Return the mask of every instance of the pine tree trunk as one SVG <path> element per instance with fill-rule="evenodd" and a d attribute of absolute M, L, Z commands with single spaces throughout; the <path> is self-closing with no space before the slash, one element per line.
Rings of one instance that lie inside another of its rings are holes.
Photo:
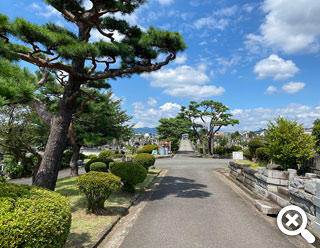
<path fill-rule="evenodd" d="M 205 138 L 203 138 L 202 141 L 202 154 L 206 154 L 206 149 Z"/>
<path fill-rule="evenodd" d="M 56 184 L 58 173 L 59 167 L 66 144 L 68 128 L 71 120 L 72 112 L 62 115 L 58 115 L 53 117 L 51 123 L 51 128 L 49 137 L 47 143 L 42 161 L 39 169 L 35 178 L 34 185 L 52 190 L 54 190 Z"/>
<path fill-rule="evenodd" d="M 212 138 L 210 137 L 208 137 L 208 153 L 212 155 L 213 154 L 212 151 Z"/>

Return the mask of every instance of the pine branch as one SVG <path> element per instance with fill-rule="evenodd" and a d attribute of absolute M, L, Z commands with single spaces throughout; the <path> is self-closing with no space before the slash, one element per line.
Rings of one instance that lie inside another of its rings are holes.
<path fill-rule="evenodd" d="M 88 97 L 84 99 L 81 104 L 81 108 L 79 112 L 78 112 L 73 115 L 74 117 L 80 115 L 84 113 L 84 108 L 86 103 L 94 98 L 94 96 L 85 91 L 81 89 L 79 90 L 87 96 Z"/>
<path fill-rule="evenodd" d="M 42 78 L 38 81 L 38 85 L 40 86 L 44 86 L 43 85 L 47 80 L 50 74 L 49 70 L 45 69 L 47 68 L 41 67 L 40 66 L 40 70 L 42 73 Z"/>
<path fill-rule="evenodd" d="M 51 124 L 51 119 L 52 119 L 54 115 L 50 113 L 46 110 L 45 106 L 40 100 L 36 99 L 35 99 L 28 103 L 29 104 L 27 105 L 35 111 L 36 111 L 41 120 L 47 125 L 50 126 Z"/>

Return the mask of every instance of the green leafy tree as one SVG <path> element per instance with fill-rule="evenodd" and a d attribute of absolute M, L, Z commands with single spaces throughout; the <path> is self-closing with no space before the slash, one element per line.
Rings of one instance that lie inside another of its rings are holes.
<path fill-rule="evenodd" d="M 316 148 L 318 154 L 320 151 L 320 119 L 316 119 L 313 124 L 312 133 L 312 134 L 315 138 L 316 142 L 315 144 L 315 148 Z"/>
<path fill-rule="evenodd" d="M 158 30 L 151 27 L 144 33 L 138 26 L 130 26 L 126 21 L 117 19 L 114 14 L 130 14 L 146 1 L 144 0 L 125 1 L 119 0 L 102 1 L 98 0 L 92 0 L 93 7 L 87 10 L 82 6 L 82 1 L 46 0 L 45 2 L 55 9 L 69 22 L 75 25 L 77 31 L 74 33 L 64 28 L 51 23 L 40 25 L 33 24 L 21 18 L 10 21 L 7 16 L 0 14 L 0 56 L 13 60 L 21 60 L 38 66 L 43 75 L 38 83 L 39 87 L 45 83 L 50 74 L 60 73 L 60 78 L 64 77 L 65 81 L 62 85 L 63 93 L 59 101 L 57 113 L 51 113 L 41 101 L 31 94 L 35 91 L 27 90 L 31 97 L 16 98 L 26 102 L 38 113 L 42 120 L 50 126 L 50 133 L 42 161 L 34 182 L 35 185 L 53 190 L 57 181 L 58 169 L 66 143 L 68 130 L 73 116 L 79 107 L 78 98 L 85 94 L 80 88 L 84 85 L 95 88 L 104 88 L 103 81 L 131 75 L 137 73 L 152 72 L 160 69 L 176 58 L 176 54 L 186 48 L 182 36 L 178 33 Z M 25 95 L 20 92 L 35 87 L 35 81 L 21 79 L 21 83 L 8 80 L 4 88 L 13 88 L 14 92 L 11 96 L 5 90 L 1 89 L 2 102 L 12 100 L 12 96 Z M 101 40 L 97 42 L 90 42 L 90 34 L 95 29 L 110 42 Z M 162 62 L 154 62 L 160 53 L 167 54 Z M 125 37 L 120 41 L 116 41 L 114 35 L 116 31 Z"/>
<path fill-rule="evenodd" d="M 293 168 L 297 168 L 298 164 L 305 160 L 310 159 L 315 153 L 314 149 L 315 139 L 314 137 L 304 133 L 304 130 L 301 123 L 299 126 L 296 121 L 290 121 L 286 118 L 279 117 L 275 119 L 275 123 L 269 122 L 268 129 L 266 133 L 266 137 L 268 145 L 267 148 L 267 152 L 270 158 L 281 165 L 283 169 Z"/>

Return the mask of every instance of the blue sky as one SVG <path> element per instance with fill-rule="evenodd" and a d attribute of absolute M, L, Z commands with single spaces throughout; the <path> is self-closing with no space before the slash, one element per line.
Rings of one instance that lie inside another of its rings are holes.
<path fill-rule="evenodd" d="M 174 117 L 182 105 L 187 106 L 190 100 L 200 101 L 209 99 L 223 102 L 240 122 L 238 126 L 225 128 L 221 131 L 252 130 L 266 127 L 269 121 L 280 115 L 305 124 L 305 127 L 310 127 L 316 118 L 320 118 L 319 50 L 320 28 L 320 0 L 275 0 L 253 1 L 218 0 L 214 1 L 178 0 L 150 0 L 130 16 L 116 16 L 125 19 L 132 25 L 138 25 L 143 29 L 153 26 L 157 28 L 181 32 L 188 47 L 184 53 L 178 55 L 176 61 L 154 73 L 142 75 L 136 75 L 129 79 L 110 80 L 115 96 L 124 98 L 123 108 L 133 115 L 137 127 L 156 127 L 160 118 Z M 55 10 L 39 0 L 30 1 L 24 0 L 1 0 L 1 12 L 13 18 L 21 16 L 30 21 L 39 24 L 50 21 L 64 26 L 71 30 L 75 30 L 74 26 L 63 19 Z M 91 34 L 92 41 L 101 39 L 97 31 Z M 83 5 L 90 7 L 90 1 L 86 0 Z"/>

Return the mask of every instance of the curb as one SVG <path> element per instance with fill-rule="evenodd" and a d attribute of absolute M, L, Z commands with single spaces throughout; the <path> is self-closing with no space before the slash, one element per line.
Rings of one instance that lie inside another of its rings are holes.
<path fill-rule="evenodd" d="M 144 192 L 136 194 L 132 200 L 130 202 L 128 206 L 123 209 L 119 216 L 115 217 L 111 224 L 98 236 L 98 240 L 93 244 L 88 247 L 90 248 L 97 248 L 102 242 L 106 237 L 119 222 L 124 215 L 126 215 L 127 211 L 139 200 L 143 198 L 143 196 L 147 193 L 145 190 Z M 164 170 L 161 170 L 161 171 L 157 173 L 153 181 L 155 181 Z M 146 189 L 150 188 L 148 187 L 144 188 Z"/>

